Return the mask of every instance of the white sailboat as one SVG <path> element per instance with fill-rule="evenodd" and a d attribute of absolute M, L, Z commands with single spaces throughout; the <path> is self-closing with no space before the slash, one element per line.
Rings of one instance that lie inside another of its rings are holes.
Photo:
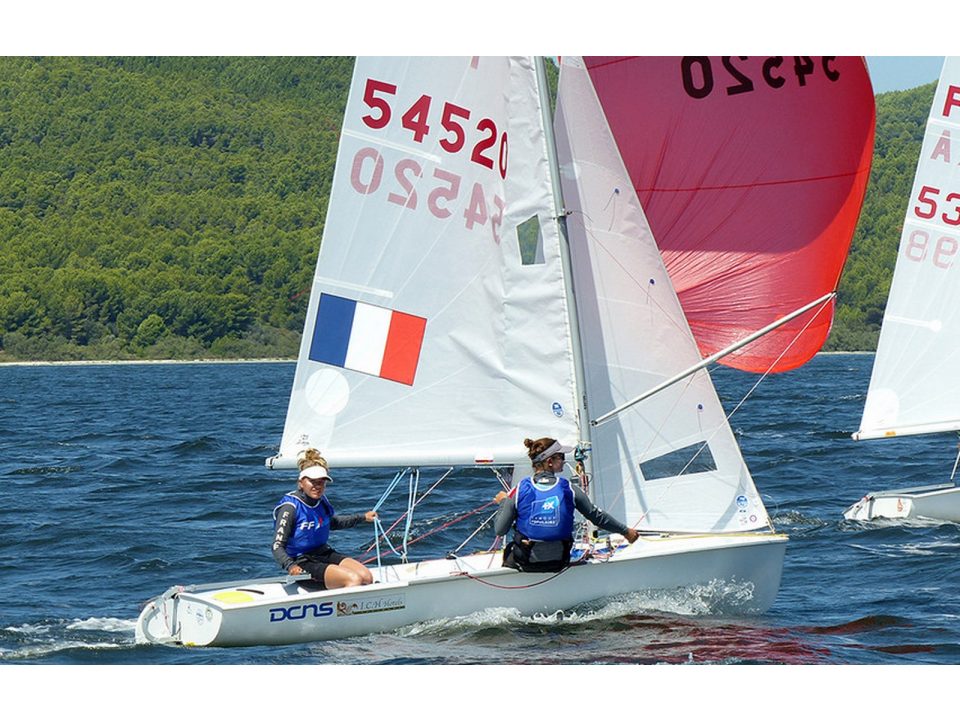
<path fill-rule="evenodd" d="M 960 57 L 947 57 L 943 67 L 930 112 L 901 238 L 894 272 L 859 431 L 852 435 L 855 440 L 892 438 L 910 435 L 960 431 L 960 387 L 951 378 L 960 358 L 960 286 L 957 267 L 960 260 Z M 868 493 L 843 513 L 848 520 L 923 518 L 960 522 L 960 490 L 952 480 L 958 466 L 955 462 L 949 482 L 911 486 Z"/>
<path fill-rule="evenodd" d="M 358 58 L 346 111 L 331 199 L 280 451 L 268 465 L 293 469 L 299 450 L 316 446 L 334 467 L 432 467 L 442 465 L 530 469 L 521 439 L 546 435 L 577 444 L 593 501 L 643 533 L 631 546 L 618 537 L 584 536 L 577 545 L 582 561 L 555 575 L 522 573 L 502 566 L 500 551 L 374 567 L 373 585 L 320 592 L 302 579 L 282 577 L 170 589 L 146 604 L 137 624 L 138 641 L 190 645 L 284 644 L 365 634 L 492 608 L 514 608 L 525 614 L 550 613 L 599 599 L 639 591 L 732 588 L 711 601 L 713 613 L 762 613 L 772 605 L 779 587 L 787 537 L 774 530 L 719 402 L 583 64 L 577 57 L 563 59 L 554 143 L 542 64 L 529 58 Z M 537 239 L 535 252 L 522 253 L 520 237 Z M 663 384 L 663 390 L 638 403 L 636 398 Z"/>

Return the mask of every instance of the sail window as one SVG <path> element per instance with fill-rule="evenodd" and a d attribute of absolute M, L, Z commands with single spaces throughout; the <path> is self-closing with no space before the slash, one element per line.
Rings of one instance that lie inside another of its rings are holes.
<path fill-rule="evenodd" d="M 707 442 L 703 442 L 688 446 L 640 463 L 640 469 L 644 478 L 648 480 L 673 477 L 718 470 Z"/>
<path fill-rule="evenodd" d="M 544 263 L 543 244 L 540 224 L 537 216 L 532 216 L 517 227 L 517 234 L 522 265 L 539 265 Z"/>

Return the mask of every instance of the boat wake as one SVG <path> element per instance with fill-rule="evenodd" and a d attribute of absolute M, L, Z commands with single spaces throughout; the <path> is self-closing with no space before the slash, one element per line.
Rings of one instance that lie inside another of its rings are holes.
<path fill-rule="evenodd" d="M 739 605 L 753 598 L 753 583 L 733 583 L 716 581 L 706 585 L 667 591 L 640 591 L 578 606 L 568 611 L 558 610 L 549 614 L 524 615 L 514 608 L 490 608 L 460 617 L 432 620 L 412 625 L 399 631 L 399 635 L 409 637 L 457 634 L 470 631 L 501 627 L 515 628 L 519 626 L 554 628 L 582 626 L 615 620 L 632 615 L 656 613 L 674 614 L 683 617 L 713 616 L 716 609 L 733 603 Z"/>
<path fill-rule="evenodd" d="M 134 619 L 88 618 L 69 620 L 51 620 L 3 628 L 0 632 L 0 662 L 19 662 L 40 660 L 52 656 L 98 650 L 132 649 L 134 645 Z"/>

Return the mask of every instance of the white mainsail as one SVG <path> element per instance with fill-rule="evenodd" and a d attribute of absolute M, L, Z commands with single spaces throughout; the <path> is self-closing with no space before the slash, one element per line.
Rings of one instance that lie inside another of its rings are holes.
<path fill-rule="evenodd" d="M 299 449 L 317 446 L 334 466 L 358 466 L 508 463 L 525 460 L 524 437 L 549 435 L 572 443 L 578 439 L 572 348 L 543 123 L 532 58 L 358 58 L 345 115 L 331 198 L 283 435 L 274 466 L 293 466 Z M 541 231 L 537 262 L 524 264 L 519 248 L 517 227 Z"/>
<path fill-rule="evenodd" d="M 589 77 L 578 58 L 565 58 L 560 81 L 557 134 L 578 310 L 580 317 L 589 414 L 594 419 L 700 361 L 700 355 L 644 214 L 625 169 Z M 736 443 L 708 374 L 703 371 L 592 428 L 593 496 L 598 505 L 639 528 L 678 531 L 730 531 L 767 527 L 769 519 Z"/>
<path fill-rule="evenodd" d="M 946 58 L 929 116 L 901 238 L 891 287 L 860 427 L 854 439 L 879 438 L 956 430 L 960 429 L 960 387 L 951 379 L 960 362 L 960 286 L 956 270 L 960 257 L 960 57 Z"/>

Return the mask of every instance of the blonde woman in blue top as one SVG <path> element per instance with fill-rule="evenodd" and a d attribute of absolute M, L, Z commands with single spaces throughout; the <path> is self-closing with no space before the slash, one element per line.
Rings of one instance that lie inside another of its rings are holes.
<path fill-rule="evenodd" d="M 316 450 L 309 450 L 301 462 L 297 488 L 284 496 L 274 511 L 275 526 L 273 546 L 273 554 L 278 563 L 292 575 L 307 573 L 326 590 L 370 584 L 373 580 L 370 570 L 358 561 L 339 553 L 327 543 L 330 531 L 352 527 L 362 522 L 372 522 L 378 517 L 375 511 L 339 516 L 325 495 L 326 485 L 331 479 L 325 463 Z"/>

